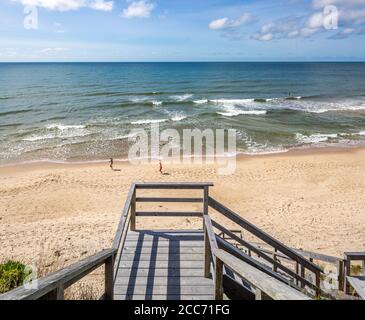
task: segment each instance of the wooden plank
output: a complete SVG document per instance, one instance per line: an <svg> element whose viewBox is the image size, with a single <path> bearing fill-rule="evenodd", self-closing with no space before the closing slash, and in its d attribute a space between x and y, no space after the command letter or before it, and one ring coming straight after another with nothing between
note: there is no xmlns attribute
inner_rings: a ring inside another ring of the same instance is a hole
<svg viewBox="0 0 365 320"><path fill-rule="evenodd" d="M38 299L50 292L60 287L66 288L85 276L100 266L104 264L106 260L115 255L116 251L115 249L107 249L83 260L77 262L71 265L38 280L38 284L37 288L30 288L23 286L17 288L7 293L0 295L0 300L33 300Z"/></svg>
<svg viewBox="0 0 365 320"><path fill-rule="evenodd" d="M199 212L136 212L136 216L143 217L201 217L203 213Z"/></svg>
<svg viewBox="0 0 365 320"><path fill-rule="evenodd" d="M117 278L124 277L129 277L133 274L137 277L146 277L153 273L155 277L167 277L167 275L171 277L176 277L174 276L183 277L203 277L203 270L198 268L194 269L185 268L181 269L180 267L170 267L167 272L166 268L161 269L155 268L145 268L141 269L135 268L124 268L118 269Z"/></svg>
<svg viewBox="0 0 365 320"><path fill-rule="evenodd" d="M207 186L209 187L214 185L213 183L195 182L194 183L188 182L178 182L172 183L174 182L165 182L149 183L141 182L143 183L138 182L137 184L136 182L136 188L139 189L202 189Z"/></svg>
<svg viewBox="0 0 365 320"><path fill-rule="evenodd" d="M136 202L151 203L202 203L204 199L200 198L175 198L149 197L138 197L137 199L136 197Z"/></svg>
<svg viewBox="0 0 365 320"><path fill-rule="evenodd" d="M133 283L136 285L156 285L160 286L165 285L171 284L169 285L193 286L208 286L213 288L213 283L211 279L207 279L202 276L202 271L199 276L181 276L157 277L155 276L151 277L147 276L143 277L139 276L131 277L118 277L116 280L115 285L119 286L128 285L129 283Z"/></svg>
<svg viewBox="0 0 365 320"><path fill-rule="evenodd" d="M203 248L204 243L202 242L204 241L166 241L160 242L159 240L158 247L171 247L169 248L177 247L175 248L182 247L194 247L198 248L199 247ZM156 245L151 241L149 242L144 242L143 244L139 244L134 242L127 242L125 243L125 247L133 248L137 248L138 249L143 247L148 248L155 247Z"/></svg>
<svg viewBox="0 0 365 320"><path fill-rule="evenodd" d="M288 286L274 278L257 269L228 253L220 249L216 253L217 258L230 268L241 277L251 284L255 288L260 290L270 297L275 300L309 300L309 297L293 288Z"/></svg>
<svg viewBox="0 0 365 320"><path fill-rule="evenodd" d="M361 299L365 300L365 276L356 276L358 277L352 276L347 276L347 280L349 284L353 287L355 291L361 298Z"/></svg>
<svg viewBox="0 0 365 320"><path fill-rule="evenodd" d="M299 262L307 268L313 272L317 271L324 272L321 268L307 260L303 257L290 248L280 242L265 232L261 230L232 211L215 200L209 196L209 205L229 219L236 223L263 241L269 244L286 255L290 257L294 260Z"/></svg>
<svg viewBox="0 0 365 320"><path fill-rule="evenodd" d="M115 300L167 300L187 300L200 301L213 300L213 295L173 295L169 294L171 295L155 295L149 296L149 294L146 298L146 295L115 295Z"/></svg>
<svg viewBox="0 0 365 320"><path fill-rule="evenodd" d="M195 248L197 247L183 247L185 246L179 247L162 247L158 246L156 252L157 256L164 254L197 254L201 255L205 252L204 251L202 247ZM152 247L140 247L140 248L136 250L135 248L125 247L124 251L122 252L125 254L134 255L138 251L141 255L150 254L152 250L151 251Z"/></svg>
<svg viewBox="0 0 365 320"><path fill-rule="evenodd" d="M185 260L181 261L177 260L178 261L165 261L157 260L155 264L155 268L158 269L179 268L189 268L194 269L201 268L201 272L203 273L204 264L204 260L196 261L189 261ZM132 268L134 265L139 268L150 268L150 262L148 261L121 261L119 265L119 269L128 268Z"/></svg>
<svg viewBox="0 0 365 320"><path fill-rule="evenodd" d="M126 286L120 286L117 285L113 288L116 295L130 294L143 295L147 294L152 294L162 295L170 293L168 292L177 293L183 295L207 295L212 294L213 290L213 286L182 286L178 285L174 286L158 285L154 285L150 287L143 285L142 286L136 285L130 287Z"/></svg>
<svg viewBox="0 0 365 320"><path fill-rule="evenodd" d="M140 254L138 260L141 261L156 261L160 260L173 261L201 261L202 259L202 254L198 254L186 253L183 254L179 253L171 254L173 253L159 254L154 254L148 253L150 254ZM121 261L129 261L134 260L135 256L135 254L123 254L121 258Z"/></svg>

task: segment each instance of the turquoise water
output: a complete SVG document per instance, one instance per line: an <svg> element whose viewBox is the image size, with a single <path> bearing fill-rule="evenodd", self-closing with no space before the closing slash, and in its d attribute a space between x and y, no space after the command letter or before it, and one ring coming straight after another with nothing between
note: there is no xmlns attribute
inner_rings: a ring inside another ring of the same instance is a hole
<svg viewBox="0 0 365 320"><path fill-rule="evenodd" d="M149 128L151 122L159 123L161 128L175 128L179 130L186 128L237 128L239 151L250 154L285 151L294 148L330 146L350 146L365 143L365 63L67 63L46 64L0 64L0 163L40 160L94 160L112 157L125 158L128 151L128 134L131 129Z"/></svg>

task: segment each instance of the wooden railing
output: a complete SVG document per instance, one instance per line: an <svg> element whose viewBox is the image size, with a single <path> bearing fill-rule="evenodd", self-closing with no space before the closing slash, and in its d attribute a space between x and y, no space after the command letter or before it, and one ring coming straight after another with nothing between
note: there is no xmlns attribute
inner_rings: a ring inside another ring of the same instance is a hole
<svg viewBox="0 0 365 320"><path fill-rule="evenodd" d="M253 287L255 291L256 300L266 299L265 298L277 300L308 300L309 297L272 276L259 270L257 267L247 263L222 249L219 249L217 238L218 238L214 232L212 220L208 215L204 215L204 228L205 250L204 276L208 278L211 276L211 262L213 259L213 269L214 271L212 275L215 285L215 300L222 300L224 295L223 284L223 276L224 266L227 267L238 275L242 279Z"/></svg>
<svg viewBox="0 0 365 320"><path fill-rule="evenodd" d="M208 207L209 187L214 185L211 183L201 183L197 182L193 183L181 182L183 183L136 183L134 195L132 198L131 223L131 230L136 230L136 217L152 217L150 216L159 217L197 217L201 218L203 215L208 213ZM203 203L203 207L201 212L161 212L155 211L151 212L141 211L136 211L136 203ZM172 197L168 198L164 197L136 197L136 190L153 189L157 190L161 189L192 190L203 190L203 194L202 198L196 198Z"/></svg>
<svg viewBox="0 0 365 320"><path fill-rule="evenodd" d="M56 300L64 300L64 290L90 273L100 266L105 265L105 293L102 298L108 300L113 300L113 289L114 285L113 276L113 267L116 250L112 249L107 249L92 256L69 266L61 270L40 279L32 280L36 283L29 283L4 294L0 295L0 300L35 300L39 299Z"/></svg>
<svg viewBox="0 0 365 320"><path fill-rule="evenodd" d="M295 288L291 287L291 283L277 271L284 273L300 282L302 286L306 286L320 293L319 285L321 268L306 259L299 253L281 243L244 219L209 196L209 187L214 185L210 183L184 183L133 183L130 187L111 249L105 250L91 257L76 263L55 273L38 280L38 288L33 290L22 287L0 296L0 299L38 299L42 298L55 299L63 299L65 289L85 276L101 265L105 264L105 292L103 299L113 299L113 289L116 273L122 254L126 238L129 230L136 231L136 218L154 216L199 217L203 219L205 246L204 276L209 277L211 273L211 265L213 265L213 272L212 276L215 283L215 297L220 300L223 296L223 267L226 266L256 289L257 297L265 295L273 299L306 299L307 297ZM209 215L209 206L215 210L275 249L277 254L281 254L298 263L301 267L301 276L278 262L275 257L271 257L256 246L247 242L223 226L212 220ZM202 203L202 212L163 212L137 211L137 203ZM203 197L179 197L142 197L137 194L138 190L153 190L151 189L203 190ZM214 228L230 237L256 254L265 261L272 264L272 270L260 263L214 233ZM314 285L305 278L305 268L316 275L316 281Z"/></svg>
<svg viewBox="0 0 365 320"><path fill-rule="evenodd" d="M279 269L286 274L300 282L303 288L307 286L315 291L315 295L319 296L322 292L320 288L320 277L323 270L318 266L312 262L306 259L295 251L274 238L232 211L214 199L210 197L208 201L209 206L259 239L274 248L278 252L283 254L297 263L300 268L300 275L296 272L293 271L279 263L273 258L262 252L257 248L228 230L216 222L213 222L214 226L215 227L222 232L227 234L239 243L247 248L251 251L256 253L261 258L272 264L275 272ZM306 270L313 272L315 278L315 282L314 284L308 281L305 277ZM250 261L246 256L246 263ZM267 272L263 268L262 271Z"/></svg>
<svg viewBox="0 0 365 320"><path fill-rule="evenodd" d="M216 266L215 268L216 300L223 300L223 290L217 288L221 288L223 284L223 267L227 266L235 273L251 285L255 292L256 300L264 300L268 299L277 300L309 300L310 298L303 293L287 285L252 266L221 249L220 249L215 252Z"/></svg>

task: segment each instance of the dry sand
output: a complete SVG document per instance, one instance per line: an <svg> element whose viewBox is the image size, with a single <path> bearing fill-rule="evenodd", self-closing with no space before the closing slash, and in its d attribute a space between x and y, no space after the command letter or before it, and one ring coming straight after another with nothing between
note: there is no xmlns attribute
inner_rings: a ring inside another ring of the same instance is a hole
<svg viewBox="0 0 365 320"><path fill-rule="evenodd" d="M309 151L266 156L243 156L238 159L236 173L230 176L218 176L214 165L201 166L165 165L165 170L170 174L161 176L158 172L158 164L135 166L125 163L116 163L114 167L121 168L119 172L112 172L107 164L55 164L45 163L21 165L0 168L0 260L13 258L35 265L46 265L52 268L70 263L110 246L116 229L127 192L132 181L212 181L215 185L211 190L211 195L243 217L290 246L340 256L346 251L365 251L365 149L360 149L343 150ZM168 228L200 228L202 222L193 218L137 218L138 227L163 229ZM162 205L158 210L181 210L181 206ZM193 204L189 209L198 209L202 204ZM215 212L214 219L223 220ZM237 229L232 223L229 228ZM169 194L183 195L175 192Z"/></svg>

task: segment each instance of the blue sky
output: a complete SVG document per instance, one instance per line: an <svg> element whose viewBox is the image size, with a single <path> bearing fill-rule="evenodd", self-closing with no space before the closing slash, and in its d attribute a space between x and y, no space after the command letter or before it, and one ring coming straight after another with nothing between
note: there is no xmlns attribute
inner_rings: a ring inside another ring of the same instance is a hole
<svg viewBox="0 0 365 320"><path fill-rule="evenodd" d="M2 0L0 4L0 61L299 61L327 61L340 60L344 61L365 60L365 0L218 0L9 0Z"/></svg>

